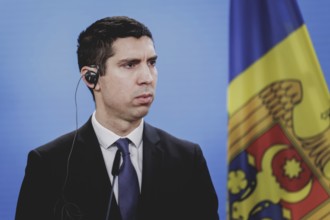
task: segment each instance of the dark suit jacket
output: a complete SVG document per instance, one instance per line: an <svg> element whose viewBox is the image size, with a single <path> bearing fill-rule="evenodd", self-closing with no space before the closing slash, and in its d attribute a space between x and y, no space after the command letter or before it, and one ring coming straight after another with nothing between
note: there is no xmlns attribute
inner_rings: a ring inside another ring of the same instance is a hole
<svg viewBox="0 0 330 220"><path fill-rule="evenodd" d="M91 120L90 120L77 131L77 135L69 163L68 181L63 194L62 189L67 171L67 160L76 131L72 132L34 150L29 153L27 165L18 201L16 213L16 220L46 220L61 219L61 215L67 215L66 211L71 215L80 215L82 220L105 220L111 186L100 147L92 126ZM207 166L200 147L196 144L176 138L161 130L145 123L143 137L143 167L141 195L139 205L139 220L214 220L219 219L217 211L218 205L217 197L211 180ZM110 210L112 220L120 220L119 210L114 198Z"/></svg>

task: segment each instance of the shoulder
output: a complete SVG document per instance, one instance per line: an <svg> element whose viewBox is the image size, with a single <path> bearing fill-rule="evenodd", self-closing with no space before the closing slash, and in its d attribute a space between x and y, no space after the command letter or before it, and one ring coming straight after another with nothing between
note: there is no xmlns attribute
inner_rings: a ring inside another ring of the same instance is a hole
<svg viewBox="0 0 330 220"><path fill-rule="evenodd" d="M44 156L53 156L65 154L66 155L71 149L73 145L76 145L84 142L86 140L83 140L85 137L87 133L93 133L93 129L91 124L89 120L88 122L78 129L62 135L38 147L31 151L32 155L33 153L38 154Z"/></svg>
<svg viewBox="0 0 330 220"><path fill-rule="evenodd" d="M174 144L193 146L197 146L198 144L188 140L180 138L164 130L153 126L145 122L144 125L144 135L150 138L152 142L153 141L156 142L158 141L176 143Z"/></svg>
<svg viewBox="0 0 330 220"><path fill-rule="evenodd" d="M201 154L202 154L201 148L200 148L199 144L196 143L186 139L180 138L162 129L153 126L147 123L145 123L144 132L144 137L150 141L151 142L158 146L163 150L168 151L179 153Z"/></svg>
<svg viewBox="0 0 330 220"><path fill-rule="evenodd" d="M57 164L66 160L66 158L70 151L76 131L75 131L68 133L56 138L53 140L34 149L30 151L28 157L28 161L33 162L40 161L37 163L44 163L47 161L52 163L52 161Z"/></svg>

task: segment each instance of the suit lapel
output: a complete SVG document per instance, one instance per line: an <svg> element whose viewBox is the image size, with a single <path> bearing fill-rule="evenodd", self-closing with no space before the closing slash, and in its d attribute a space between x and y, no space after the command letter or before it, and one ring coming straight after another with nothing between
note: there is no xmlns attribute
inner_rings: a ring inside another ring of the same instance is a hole
<svg viewBox="0 0 330 220"><path fill-rule="evenodd" d="M101 216L105 215L107 208L111 187L112 187L110 181L106 168L104 160L96 135L92 126L91 119L87 123L78 130L77 141L74 148L73 157L77 166L73 167L81 178L81 185L85 185L84 200L89 207L85 207L90 210L97 210L101 213L92 213L90 214ZM112 204L111 210L112 214L118 215L119 211L115 199L113 199Z"/></svg>
<svg viewBox="0 0 330 220"><path fill-rule="evenodd" d="M143 139L143 163L142 186L142 190L141 195L142 209L144 210L151 206L152 201L155 201L155 197L157 197L157 193L159 188L161 171L163 166L163 152L160 146L160 138L158 134L156 129L145 122L144 126ZM147 212L142 212L145 213Z"/></svg>
<svg viewBox="0 0 330 220"><path fill-rule="evenodd" d="M84 162L80 164L82 169L85 173L86 179L90 188L99 192L107 192L110 188L110 181L107 172L105 164L99 144L91 123L90 121L79 130L77 140L77 148L79 148L80 156L83 161Z"/></svg>

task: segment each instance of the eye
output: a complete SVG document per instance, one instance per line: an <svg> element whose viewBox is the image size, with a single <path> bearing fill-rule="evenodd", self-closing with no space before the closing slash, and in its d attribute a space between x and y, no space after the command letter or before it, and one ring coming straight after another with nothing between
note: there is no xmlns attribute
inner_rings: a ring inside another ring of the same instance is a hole
<svg viewBox="0 0 330 220"><path fill-rule="evenodd" d="M128 69L134 68L136 65L136 63L134 62L128 62L124 64L124 67Z"/></svg>
<svg viewBox="0 0 330 220"><path fill-rule="evenodd" d="M152 60L148 60L150 61L148 62L149 66L156 66L156 59L150 59Z"/></svg>
<svg viewBox="0 0 330 220"><path fill-rule="evenodd" d="M122 63L121 66L124 68L128 69L132 69L136 67L139 63L139 61L137 60L127 60L127 61Z"/></svg>

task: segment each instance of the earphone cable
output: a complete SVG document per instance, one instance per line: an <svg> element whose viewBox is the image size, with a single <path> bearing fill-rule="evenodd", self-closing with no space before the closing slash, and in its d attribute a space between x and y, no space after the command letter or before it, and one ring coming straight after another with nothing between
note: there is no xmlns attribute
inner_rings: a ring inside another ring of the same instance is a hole
<svg viewBox="0 0 330 220"><path fill-rule="evenodd" d="M75 132L71 147L67 160L66 173L66 175L64 183L62 189L63 194L66 187L69 175L69 169L71 156L73 151L75 142L77 137L78 131L78 110L77 97L77 93L79 86L80 83L83 76L81 76L77 84L75 91L74 99L75 101Z"/></svg>
<svg viewBox="0 0 330 220"><path fill-rule="evenodd" d="M82 215L78 206L75 204L67 201L65 197L65 189L67 185L69 177L70 162L72 154L76 140L78 133L78 110L77 97L77 93L79 86L80 83L83 76L81 76L76 86L74 98L75 102L75 132L74 136L68 156L67 160L66 169L65 179L62 187L61 196L57 201L54 207L54 214L56 215L57 211L59 210L61 220L70 219L81 219Z"/></svg>

